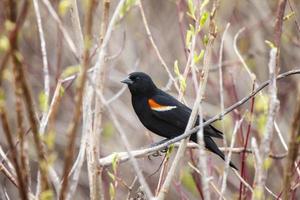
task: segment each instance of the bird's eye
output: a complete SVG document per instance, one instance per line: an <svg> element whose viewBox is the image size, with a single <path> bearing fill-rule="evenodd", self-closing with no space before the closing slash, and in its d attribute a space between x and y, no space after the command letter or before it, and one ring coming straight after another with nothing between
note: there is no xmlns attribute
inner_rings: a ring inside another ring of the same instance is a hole
<svg viewBox="0 0 300 200"><path fill-rule="evenodd" d="M140 80L140 77L136 77L135 80Z"/></svg>

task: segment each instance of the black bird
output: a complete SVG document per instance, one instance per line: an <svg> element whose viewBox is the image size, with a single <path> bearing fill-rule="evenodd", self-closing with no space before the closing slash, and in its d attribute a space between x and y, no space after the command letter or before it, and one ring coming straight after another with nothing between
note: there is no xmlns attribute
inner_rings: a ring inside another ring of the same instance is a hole
<svg viewBox="0 0 300 200"><path fill-rule="evenodd" d="M132 72L126 79L120 82L127 84L132 96L132 104L135 112L144 126L151 131L163 137L170 139L175 137L184 133L186 127L192 110L167 93L159 89L148 75L142 72ZM204 126L204 139L205 147L210 151L220 156L224 161L225 159L224 154L218 147L211 137L219 138L223 138L223 133L221 132L211 125ZM189 139L197 143L197 134L193 133ZM199 125L199 115L198 117L195 125ZM230 166L237 169L231 161Z"/></svg>

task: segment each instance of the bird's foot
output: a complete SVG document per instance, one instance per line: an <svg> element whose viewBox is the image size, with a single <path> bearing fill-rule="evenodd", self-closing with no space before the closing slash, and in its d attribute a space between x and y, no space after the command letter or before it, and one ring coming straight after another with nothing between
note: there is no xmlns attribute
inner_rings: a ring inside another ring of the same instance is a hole
<svg viewBox="0 0 300 200"><path fill-rule="evenodd" d="M151 157L156 157L163 156L161 155L167 153L169 147L167 147L169 146L165 147L157 151L156 151L150 155L148 157L149 160L151 160ZM163 139L163 140L150 144L150 148L155 147L159 145L164 143L170 139Z"/></svg>

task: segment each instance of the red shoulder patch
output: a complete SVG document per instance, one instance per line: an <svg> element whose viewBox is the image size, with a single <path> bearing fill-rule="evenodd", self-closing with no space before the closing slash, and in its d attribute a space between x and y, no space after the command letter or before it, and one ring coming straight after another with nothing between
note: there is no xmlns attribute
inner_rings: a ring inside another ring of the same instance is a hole
<svg viewBox="0 0 300 200"><path fill-rule="evenodd" d="M151 109L152 107L152 109L164 107L163 105L158 104L155 100L151 99L148 99L148 103Z"/></svg>
<svg viewBox="0 0 300 200"><path fill-rule="evenodd" d="M176 108L176 106L171 106L161 105L158 103L153 99L148 99L148 103L151 109L155 111L168 111Z"/></svg>

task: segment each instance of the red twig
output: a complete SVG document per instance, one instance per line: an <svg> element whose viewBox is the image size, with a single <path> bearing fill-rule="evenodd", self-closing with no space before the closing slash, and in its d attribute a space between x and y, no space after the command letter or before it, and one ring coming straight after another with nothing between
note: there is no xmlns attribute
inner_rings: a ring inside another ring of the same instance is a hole
<svg viewBox="0 0 300 200"><path fill-rule="evenodd" d="M241 175L247 182L246 171L245 165L246 163L246 150L248 145L250 133L252 124L253 114L254 109L255 97L251 99L250 116L250 120L248 124L247 129L246 138L244 144L244 151L242 152L241 171ZM242 182L240 182L239 199L242 199L243 194L245 190L245 187ZM254 91L255 87L255 83L253 83L252 89L252 93Z"/></svg>

